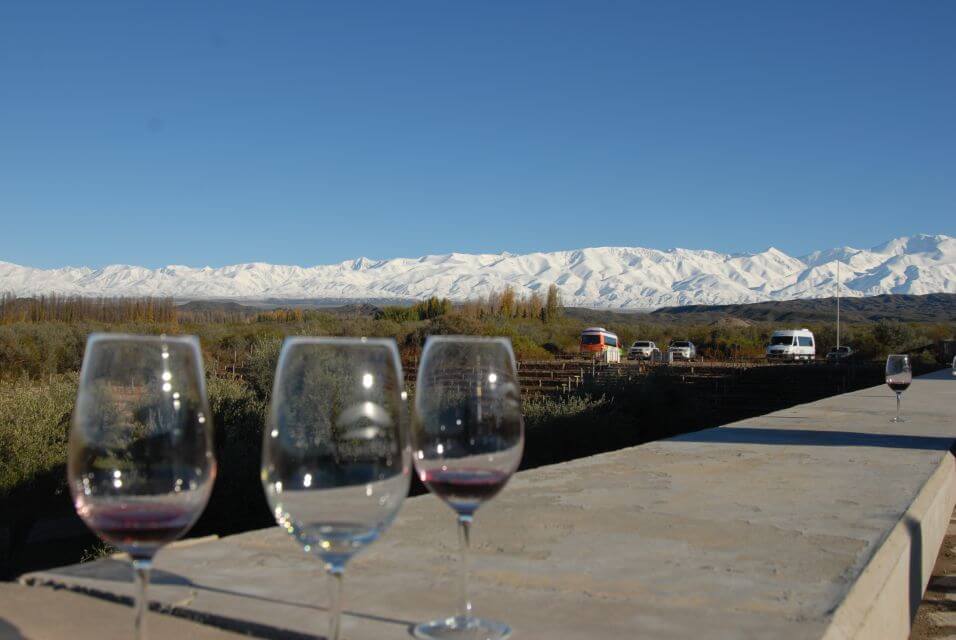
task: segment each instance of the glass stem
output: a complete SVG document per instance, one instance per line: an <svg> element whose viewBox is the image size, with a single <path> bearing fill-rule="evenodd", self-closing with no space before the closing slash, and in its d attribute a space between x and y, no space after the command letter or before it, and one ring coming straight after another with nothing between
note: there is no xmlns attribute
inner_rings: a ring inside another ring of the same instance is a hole
<svg viewBox="0 0 956 640"><path fill-rule="evenodd" d="M326 571L329 578L329 595L328 620L329 624L328 629L328 640L339 640L340 634L340 623L342 607L344 571L344 565L340 564L326 564Z"/></svg>
<svg viewBox="0 0 956 640"><path fill-rule="evenodd" d="M469 567L470 533L473 519L472 515L459 514L458 519L458 529L461 563L461 571L459 616L463 618L471 617L472 613L472 606L469 595Z"/></svg>
<svg viewBox="0 0 956 640"><path fill-rule="evenodd" d="M896 420L897 422L901 421L901 393L897 391L896 395L897 403L897 413Z"/></svg>
<svg viewBox="0 0 956 640"><path fill-rule="evenodd" d="M133 559L132 566L134 571L136 586L136 593L134 597L134 636L136 640L146 640L148 636L146 622L146 614L149 608L149 603L147 595L147 591L152 565L152 559Z"/></svg>

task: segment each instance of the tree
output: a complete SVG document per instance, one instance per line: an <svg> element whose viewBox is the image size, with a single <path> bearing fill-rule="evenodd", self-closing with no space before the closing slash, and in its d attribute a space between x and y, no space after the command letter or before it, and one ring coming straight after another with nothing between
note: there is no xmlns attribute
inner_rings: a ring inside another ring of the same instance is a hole
<svg viewBox="0 0 956 640"><path fill-rule="evenodd" d="M547 294L545 306L542 315L542 319L547 323L554 321L560 317L562 306L561 296L556 284L552 283L549 287Z"/></svg>
<svg viewBox="0 0 956 640"><path fill-rule="evenodd" d="M528 298L526 308L526 316L535 319L541 319L544 307L541 295L537 291L533 291Z"/></svg>
<svg viewBox="0 0 956 640"><path fill-rule="evenodd" d="M437 318L450 312L452 308L450 300L433 296L425 301L416 305L420 319L425 320Z"/></svg>
<svg viewBox="0 0 956 640"><path fill-rule="evenodd" d="M513 317L516 309L516 296L514 288L510 285L507 285L501 295L500 308L502 317L509 318Z"/></svg>

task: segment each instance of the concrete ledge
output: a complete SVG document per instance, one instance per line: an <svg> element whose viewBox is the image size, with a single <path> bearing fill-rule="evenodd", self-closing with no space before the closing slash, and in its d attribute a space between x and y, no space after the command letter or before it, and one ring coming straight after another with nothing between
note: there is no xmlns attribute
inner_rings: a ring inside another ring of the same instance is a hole
<svg viewBox="0 0 956 640"><path fill-rule="evenodd" d="M956 378L945 372L919 378L903 398L910 422L900 425L888 422L895 408L892 392L882 386L846 394L718 428L519 474L500 497L478 513L475 531L474 601L479 614L511 622L519 638L637 637L658 638L905 638L956 500L954 460L950 450L956 440ZM325 585L319 561L306 557L285 534L274 528L161 552L153 597L168 613L269 638L316 637L324 628ZM431 495L408 500L391 532L348 568L344 634L351 640L406 636L410 624L452 612L457 574L453 515ZM113 559L24 576L24 582L123 597L131 592L128 569Z"/></svg>
<svg viewBox="0 0 956 640"><path fill-rule="evenodd" d="M947 533L956 500L956 458L949 454L943 458L938 469L924 486L902 519L893 529L862 572L833 616L833 620L824 636L824 640L840 640L876 638L907 638L918 607L930 577L943 539Z"/></svg>
<svg viewBox="0 0 956 640"><path fill-rule="evenodd" d="M54 638L69 638L73 640L100 640L132 637L133 609L129 607L65 590L33 589L13 583L0 583L0 638L7 640L38 640ZM148 630L154 639L170 638L214 640L235 640L246 636L206 626L202 626L171 616L150 615L148 622Z"/></svg>

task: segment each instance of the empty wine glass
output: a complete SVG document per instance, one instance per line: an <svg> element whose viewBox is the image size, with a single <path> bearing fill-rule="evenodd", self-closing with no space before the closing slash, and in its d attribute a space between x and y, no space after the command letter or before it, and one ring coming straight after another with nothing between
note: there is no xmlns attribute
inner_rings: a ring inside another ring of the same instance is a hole
<svg viewBox="0 0 956 640"><path fill-rule="evenodd" d="M306 550L324 561L330 584L329 639L339 638L343 575L346 563L357 552L374 542L393 520L408 492L411 465L405 426L402 374L396 344L390 339L294 337L286 340L280 354L263 446L262 479L266 495L279 526L295 538Z"/></svg>
<svg viewBox="0 0 956 640"><path fill-rule="evenodd" d="M912 381L912 371L909 356L904 354L893 354L888 356L886 364L886 382L891 389L896 393L897 405L897 412L896 417L891 420L891 422L904 422L907 420L901 416L901 395L910 385Z"/></svg>
<svg viewBox="0 0 956 640"><path fill-rule="evenodd" d="M216 472L212 438L212 425L206 394L201 354L196 337L138 336L114 334L93 334L89 338L84 356L69 442L68 480L76 511L88 526L105 541L129 553L138 586L135 604L135 637L145 638L146 591L153 558L159 548L183 535L199 517L209 498Z"/></svg>
<svg viewBox="0 0 956 640"><path fill-rule="evenodd" d="M519 465L523 449L524 435L518 377L510 341L505 338L487 338L452 336L432 336L427 339L419 367L415 392L413 427L411 433L414 464L423 483L457 513L461 562L460 604L456 615L420 624L414 628L415 637L429 639L445 638L492 639L506 638L512 633L507 624L474 617L468 591L468 557L471 526L475 512L483 502L491 499L502 489Z"/></svg>

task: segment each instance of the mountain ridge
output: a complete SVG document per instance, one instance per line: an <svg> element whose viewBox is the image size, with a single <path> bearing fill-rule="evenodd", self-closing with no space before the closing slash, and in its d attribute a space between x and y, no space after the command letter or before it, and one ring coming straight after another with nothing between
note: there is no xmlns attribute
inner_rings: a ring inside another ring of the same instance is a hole
<svg viewBox="0 0 956 640"><path fill-rule="evenodd" d="M544 293L552 283L557 285L567 306L633 310L650 310L668 306L737 304L823 297L836 294L837 260L841 266L841 296L852 297L898 294L956 293L956 237L921 234L892 239L868 250L849 247L819 250L797 258L773 247L757 253L725 254L714 251L677 248L662 250L639 247L593 247L553 252L482 254L447 253L413 258L372 259L363 256L334 264L309 267L252 262L219 267L171 265L153 269L131 265L109 265L99 269L71 267L44 270L0 261L0 291L20 296L47 294L91 296L171 296L181 300L231 299L236 300L286 299L345 300L422 298L434 295L460 300L482 296L513 286L519 294Z"/></svg>
<svg viewBox="0 0 956 640"><path fill-rule="evenodd" d="M690 323L713 322L729 319L757 322L834 322L837 299L829 297L727 305L690 305L679 307L665 307L647 314L648 318L660 321ZM892 320L904 322L944 322L956 317L956 294L946 293L935 293L921 295L899 294L885 294L869 297L844 298L841 303L841 316L844 322L874 322L882 320Z"/></svg>

